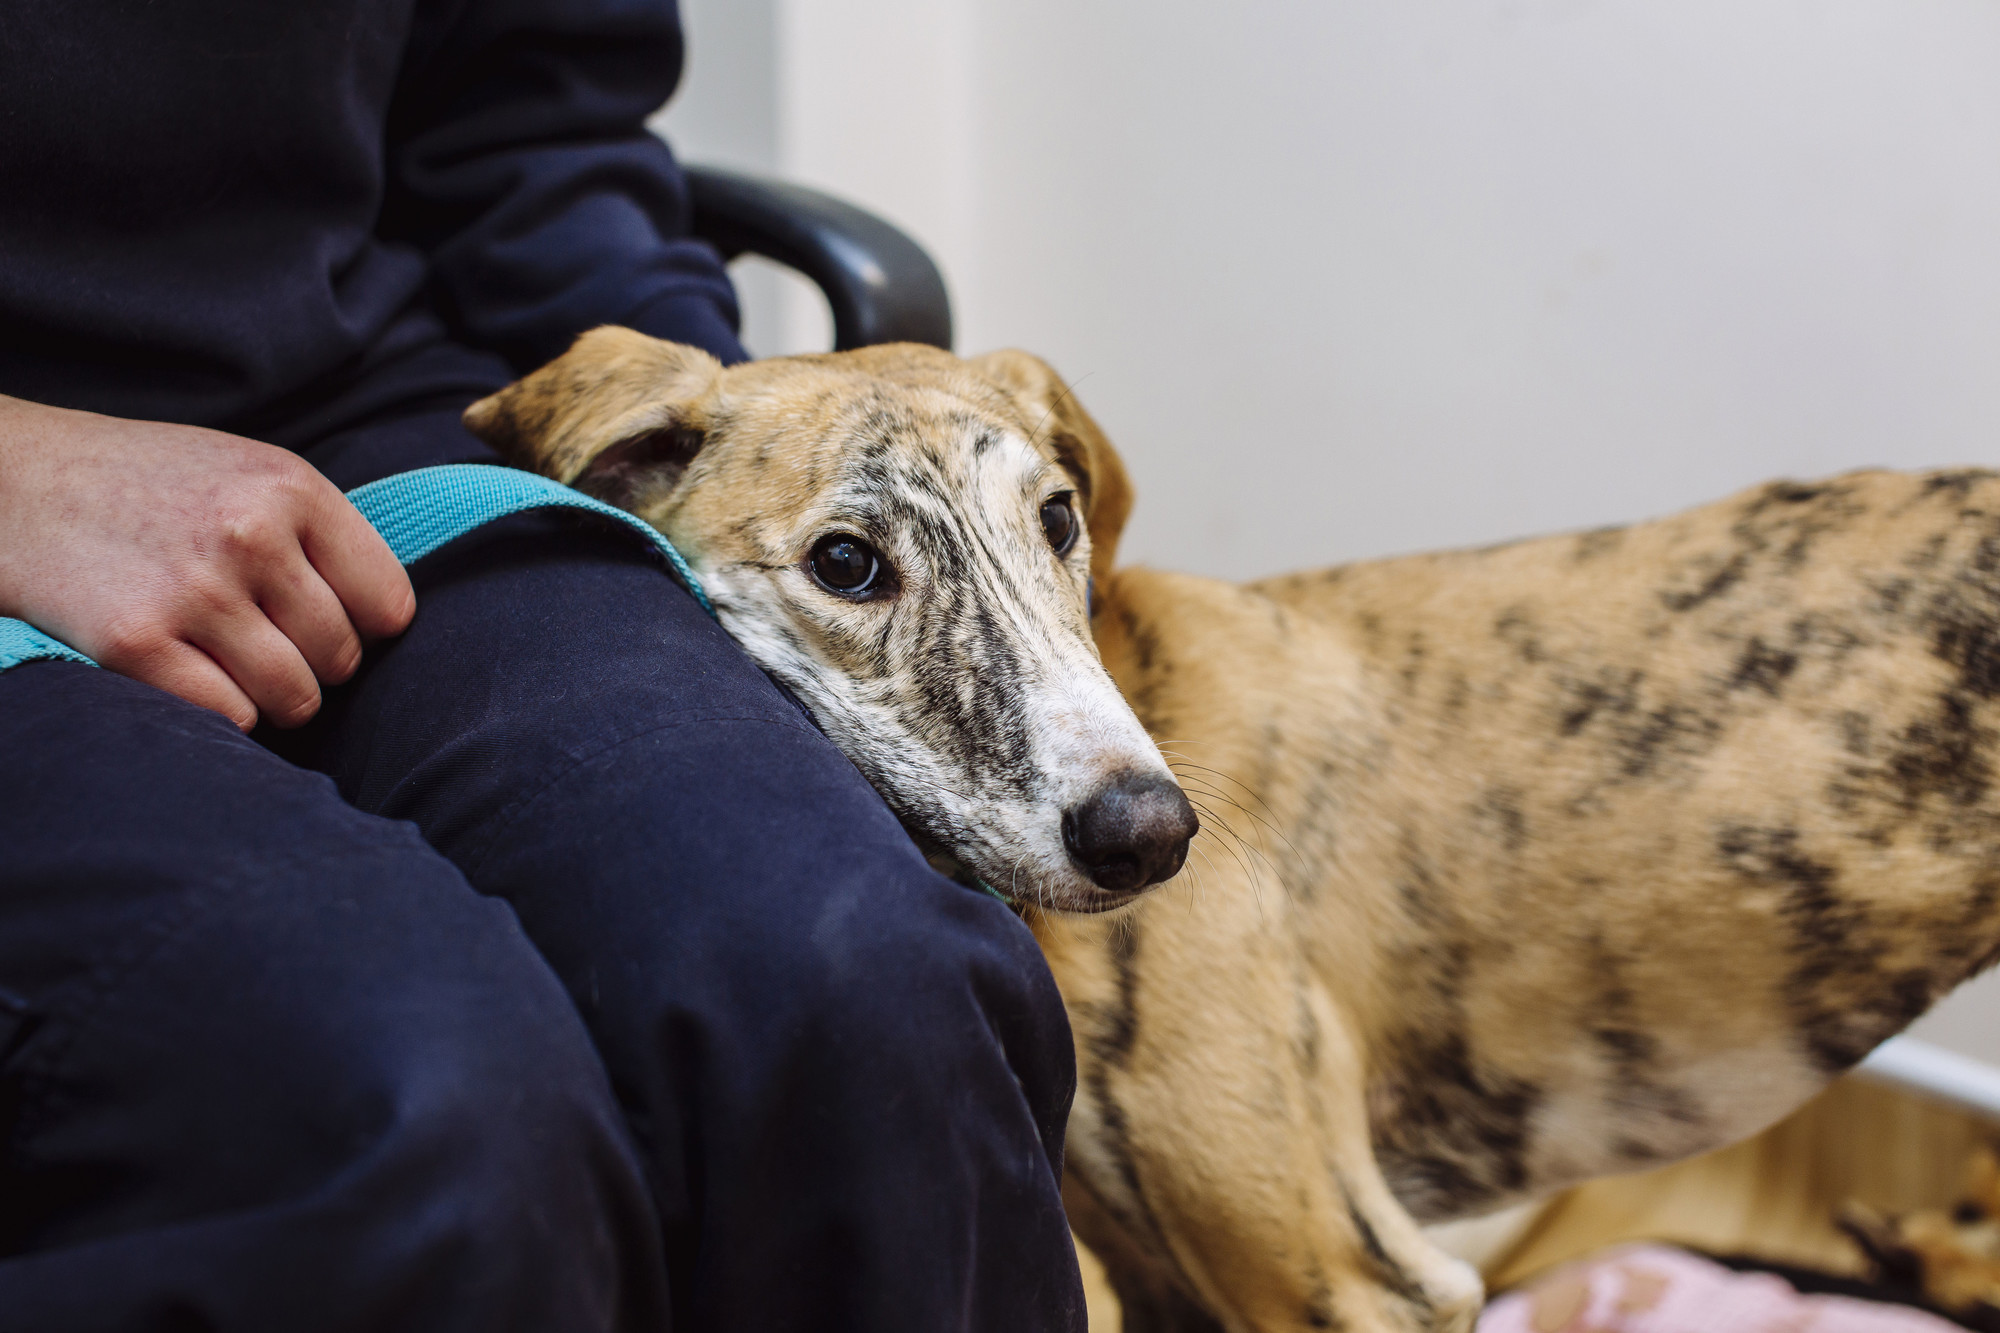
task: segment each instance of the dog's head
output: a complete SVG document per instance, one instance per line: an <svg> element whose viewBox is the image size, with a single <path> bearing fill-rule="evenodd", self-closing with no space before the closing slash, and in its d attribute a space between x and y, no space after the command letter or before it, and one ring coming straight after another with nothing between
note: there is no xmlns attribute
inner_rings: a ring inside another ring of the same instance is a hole
<svg viewBox="0 0 2000 1333"><path fill-rule="evenodd" d="M613 327L590 332L559 360L467 410L466 424L510 459L636 513L668 535L698 574L724 626L753 659L797 696L926 847L1011 895L1066 911L1112 908L1180 870L1196 819L1162 759L1099 662L1087 619L1091 574L1106 575L1130 499L1123 468L1103 435L1047 365L1018 351L965 360L915 344L723 366L704 352Z"/></svg>

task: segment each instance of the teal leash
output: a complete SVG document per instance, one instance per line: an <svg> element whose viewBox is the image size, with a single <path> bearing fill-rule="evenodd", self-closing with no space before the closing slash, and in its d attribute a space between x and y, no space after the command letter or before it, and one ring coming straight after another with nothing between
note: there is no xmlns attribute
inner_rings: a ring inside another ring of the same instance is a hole
<svg viewBox="0 0 2000 1333"><path fill-rule="evenodd" d="M712 618L715 608L685 559L664 535L635 516L549 479L509 468L475 464L456 464L424 468L383 478L350 491L346 497L382 536L401 563L407 565L488 523L518 513L551 508L580 510L614 520L639 534L664 557L673 574ZM32 661L60 660L95 666L94 660L20 620L0 617L0 672Z"/></svg>
<svg viewBox="0 0 2000 1333"><path fill-rule="evenodd" d="M28 662L47 660L65 660L91 666L97 665L92 659L17 619L0 618L0 673Z"/></svg>

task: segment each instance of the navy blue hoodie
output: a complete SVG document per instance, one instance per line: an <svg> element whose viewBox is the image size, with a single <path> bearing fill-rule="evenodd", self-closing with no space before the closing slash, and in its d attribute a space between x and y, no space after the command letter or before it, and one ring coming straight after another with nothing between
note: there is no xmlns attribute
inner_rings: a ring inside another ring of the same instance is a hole
<svg viewBox="0 0 2000 1333"><path fill-rule="evenodd" d="M360 420L467 400L556 355L583 329L615 322L740 358L733 292L714 251L688 238L686 185L667 149L642 128L676 83L683 49L673 0L8 0L0 14L0 392L37 402L218 427L297 448Z"/></svg>

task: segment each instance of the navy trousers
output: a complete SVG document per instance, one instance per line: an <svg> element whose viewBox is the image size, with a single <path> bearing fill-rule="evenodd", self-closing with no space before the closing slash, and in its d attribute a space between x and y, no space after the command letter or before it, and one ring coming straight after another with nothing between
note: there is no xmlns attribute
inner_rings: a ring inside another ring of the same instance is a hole
<svg viewBox="0 0 2000 1333"><path fill-rule="evenodd" d="M1053 1330L1082 1328L1082 1297L1056 1186L1074 1062L1060 998L1029 933L1002 904L932 873L864 779L630 538L582 516L528 515L493 525L417 565L418 618L298 733L244 738L221 718L103 670L38 662L0 676L0 1330L293 1329ZM449 412L417 417L327 443L310 455L343 487L403 467L484 457Z"/></svg>

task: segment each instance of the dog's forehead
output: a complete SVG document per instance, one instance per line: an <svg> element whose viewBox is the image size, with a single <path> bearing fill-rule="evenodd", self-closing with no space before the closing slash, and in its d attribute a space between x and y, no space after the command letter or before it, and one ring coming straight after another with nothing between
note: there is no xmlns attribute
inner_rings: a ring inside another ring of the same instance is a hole
<svg viewBox="0 0 2000 1333"><path fill-rule="evenodd" d="M1052 450L1038 446L1012 397L968 373L891 376L850 372L821 375L810 387L794 382L771 386L779 391L749 393L735 405L739 427L763 443L757 452L766 459L779 455L816 476L821 490L867 488L905 483L918 478L958 484L1007 477L1018 485L1057 464Z"/></svg>

